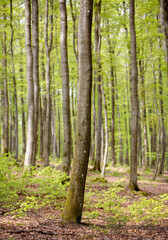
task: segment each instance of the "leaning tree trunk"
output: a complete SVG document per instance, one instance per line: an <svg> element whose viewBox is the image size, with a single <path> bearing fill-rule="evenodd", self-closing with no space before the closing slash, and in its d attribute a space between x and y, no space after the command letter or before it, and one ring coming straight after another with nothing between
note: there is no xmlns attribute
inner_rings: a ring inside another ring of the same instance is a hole
<svg viewBox="0 0 168 240"><path fill-rule="evenodd" d="M62 168L69 176L71 157L71 132L70 111L70 107L69 86L69 72L68 59L67 38L67 15L66 4L66 0L60 0L60 4L61 24L61 34L60 39L61 53L61 57L62 77L62 89L63 97L62 95L63 101L63 120L64 134L63 151L63 155Z"/></svg>
<svg viewBox="0 0 168 240"><path fill-rule="evenodd" d="M77 131L74 162L71 177L68 195L63 213L63 220L70 222L80 223L81 219L84 199L85 184L88 164L89 156L91 133L91 100L92 78L92 63L91 40L92 14L93 8L93 0L81 0L80 3L79 29L78 49L79 53L79 81L77 95Z"/></svg>
<svg viewBox="0 0 168 240"><path fill-rule="evenodd" d="M131 189L135 190L139 190L139 188L137 182L137 150L138 130L138 72L137 68L136 47L136 43L135 22L135 0L130 0L129 3L129 12L130 10L129 17L130 26L131 46L131 151L130 172L130 181L129 185Z"/></svg>
<svg viewBox="0 0 168 240"><path fill-rule="evenodd" d="M30 0L25 0L25 43L26 47L27 63L26 73L27 81L27 87L28 107L28 113L27 132L27 136L26 151L25 160L24 164L25 168L30 168L31 165L33 161L34 140L34 92L33 73L33 59L31 41L31 9Z"/></svg>

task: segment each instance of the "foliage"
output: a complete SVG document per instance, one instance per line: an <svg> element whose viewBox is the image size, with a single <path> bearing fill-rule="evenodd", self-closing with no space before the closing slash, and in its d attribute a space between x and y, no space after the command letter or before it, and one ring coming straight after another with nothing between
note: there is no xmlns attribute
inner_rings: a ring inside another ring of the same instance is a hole
<svg viewBox="0 0 168 240"><path fill-rule="evenodd" d="M50 205L61 208L63 207L63 203L62 198L65 198L66 194L66 189L69 184L69 177L66 176L66 174L56 170L57 169L49 167L43 168L32 168L30 172L23 173L21 168L15 165L15 161L7 157L0 157L0 182L1 186L0 191L0 202L3 207L7 207L13 209L12 213L18 216L25 214L30 210L33 209L35 210L46 205Z"/></svg>
<svg viewBox="0 0 168 240"><path fill-rule="evenodd" d="M85 202L85 211L86 209L85 215L90 218L95 218L99 217L101 209L107 213L107 217L104 219L109 223L109 227L117 226L122 225L129 221L138 223L141 222L147 224L157 224L159 220L166 218L168 213L168 209L167 205L168 199L168 194L164 194L157 197L151 198L143 193L139 192L139 200L135 201L131 204L131 196L127 195L123 197L121 192L124 191L124 185L123 179L116 182L111 185L108 189L101 192L101 193L96 190L91 190L86 193ZM93 208L93 211L89 210Z"/></svg>

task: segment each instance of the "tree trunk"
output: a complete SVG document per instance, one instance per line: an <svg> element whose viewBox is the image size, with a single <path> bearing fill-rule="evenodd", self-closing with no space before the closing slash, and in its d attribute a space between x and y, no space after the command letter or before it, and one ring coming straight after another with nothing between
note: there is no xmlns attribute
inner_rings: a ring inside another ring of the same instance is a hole
<svg viewBox="0 0 168 240"><path fill-rule="evenodd" d="M105 95L103 87L103 82L102 84L102 90L103 102L105 114L105 150L103 160L103 165L101 175L101 177L105 178L104 177L106 164L107 160L108 148L108 120L107 111L107 107Z"/></svg>
<svg viewBox="0 0 168 240"><path fill-rule="evenodd" d="M131 189L136 190L138 191L139 189L137 182L137 150L138 130L138 72L137 68L136 47L136 43L135 22L135 0L130 0L129 3L129 8L130 12L129 16L130 26L131 46L131 151L130 172L130 181L129 185Z"/></svg>
<svg viewBox="0 0 168 240"><path fill-rule="evenodd" d="M67 38L67 15L66 4L66 0L60 0L60 4L61 24L61 33L60 37L61 55L62 78L62 83L63 103L63 117L64 135L63 150L63 154L62 169L69 175L71 159L71 132L70 111L70 107L69 86L69 72L68 59Z"/></svg>
<svg viewBox="0 0 168 240"><path fill-rule="evenodd" d="M32 27L33 45L33 71L34 89L34 148L33 155L34 153L32 165L35 166L36 156L37 151L38 147L38 120L39 102L39 40L38 21L38 0L33 0L32 3Z"/></svg>
<svg viewBox="0 0 168 240"><path fill-rule="evenodd" d="M161 161L160 163L159 174L163 174L164 172L165 160L166 144L166 136L165 129L164 118L164 114L163 99L162 101L163 97L163 85L162 80L161 63L160 64L161 60L162 59L159 59L159 80L160 90L159 88L160 96L160 103L161 119L161 123L160 121L161 125Z"/></svg>
<svg viewBox="0 0 168 240"><path fill-rule="evenodd" d="M28 107L28 115L27 132L27 136L26 151L25 160L24 164L25 168L30 168L33 162L34 141L34 91L33 72L33 59L31 41L31 9L30 0L25 0L25 43L26 47L27 63L26 73L27 81L27 87Z"/></svg>
<svg viewBox="0 0 168 240"><path fill-rule="evenodd" d="M140 72L141 86L142 105L142 110L143 126L143 131L144 153L143 160L144 158L143 166L145 166L145 168L149 168L149 158L147 154L148 154L148 146L147 129L147 121L146 104L145 87L145 82L144 84L145 79L144 74L144 61L142 60L140 60L139 63Z"/></svg>
<svg viewBox="0 0 168 240"><path fill-rule="evenodd" d="M70 222L80 223L81 219L84 199L85 184L88 164L91 134L91 100L92 78L92 63L91 40L92 14L93 8L93 0L81 0L80 3L79 29L78 49L79 53L79 81L77 95L77 133L75 151L75 156L74 161L69 188L68 195L63 213L63 220Z"/></svg>
<svg viewBox="0 0 168 240"><path fill-rule="evenodd" d="M101 154L102 144L102 102L101 83L101 72L100 54L101 44L100 25L100 20L101 4L101 0L97 0L95 4L96 9L95 16L95 44L96 64L95 77L97 84L98 102L98 111L97 126L96 149L96 159L95 163L96 163L95 169L98 171L100 171L101 160L102 158Z"/></svg>
<svg viewBox="0 0 168 240"><path fill-rule="evenodd" d="M18 160L18 112L17 95L16 87L15 70L14 60L13 51L13 33L14 35L13 28L13 24L12 19L13 21L12 5L12 0L10 0L10 17L11 33L10 47L11 51L12 65L12 74L14 90L14 96L15 112L15 135L14 133L15 137L15 159Z"/></svg>
<svg viewBox="0 0 168 240"><path fill-rule="evenodd" d="M8 90L7 71L7 57L6 34L6 30L4 30L3 33L2 47L3 51L2 66L2 70L3 88L2 94L3 102L2 100L3 113L3 117L2 134L2 154L8 153L9 151L9 113L8 94ZM2 17L3 15L3 21L6 29L6 4L4 4L3 7L4 13L3 11Z"/></svg>
<svg viewBox="0 0 168 240"><path fill-rule="evenodd" d="M21 96L21 107L22 123L22 154L25 155L26 151L26 123L25 118L24 103L24 99L23 94ZM21 66L20 68L20 76L22 83L21 88L21 92L23 93L23 70Z"/></svg>
<svg viewBox="0 0 168 240"><path fill-rule="evenodd" d="M49 9L48 4L49 6L48 0L46 0L46 5L45 12L46 10L45 21L45 40L46 56L47 60L46 65L46 115L44 125L44 129L43 140L44 138L43 145L43 150L44 166L49 166L49 161L50 143L50 133L51 115L51 103L50 84L50 55L52 47L53 35L53 0L51 0L51 8L50 21L51 27L50 42L48 45L48 15Z"/></svg>
<svg viewBox="0 0 168 240"><path fill-rule="evenodd" d="M108 34L109 55L110 53L110 67L111 83L111 97L112 111L111 128L111 136L112 134L111 141L111 146L112 162L112 163L114 167L116 163L115 150L115 93L114 76L114 67L113 58L114 50L112 50L111 41L110 42L110 37Z"/></svg>

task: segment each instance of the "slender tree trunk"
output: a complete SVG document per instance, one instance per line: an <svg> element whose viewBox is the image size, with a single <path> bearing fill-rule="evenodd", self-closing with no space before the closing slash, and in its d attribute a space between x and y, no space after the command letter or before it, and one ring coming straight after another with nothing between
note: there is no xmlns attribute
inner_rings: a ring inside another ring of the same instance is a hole
<svg viewBox="0 0 168 240"><path fill-rule="evenodd" d="M40 130L40 139L39 154L39 159L41 159L42 161L43 155L43 113L42 115L43 111L42 110L41 97L39 97L39 120L40 128L39 126Z"/></svg>
<svg viewBox="0 0 168 240"><path fill-rule="evenodd" d="M13 149L12 148L13 134L13 121L12 106L12 95L10 90L9 93L9 102L11 107L10 108L9 124L9 131L10 129L9 134L9 151L12 155Z"/></svg>
<svg viewBox="0 0 168 240"><path fill-rule="evenodd" d="M53 0L51 0L51 10L50 21L51 27L50 42L48 45L48 15L49 9L48 4L49 6L48 0L46 0L46 5L45 12L46 10L45 21L45 40L46 56L47 60L46 65L46 115L44 125L44 129L43 140L44 138L43 145L44 166L48 166L49 165L49 161L50 143L50 133L51 115L51 103L50 84L50 55L52 47L53 35L52 30L53 32L53 12L52 14L53 8Z"/></svg>
<svg viewBox="0 0 168 240"><path fill-rule="evenodd" d="M9 151L9 113L8 94L8 89L7 70L7 58L6 33L6 4L4 4L3 7L3 11L4 11L2 15L3 17L4 27L3 36L2 47L3 51L2 66L2 71L3 87L2 96L3 100L2 102L3 112L3 116L2 135L2 154L8 153Z"/></svg>
<svg viewBox="0 0 168 240"><path fill-rule="evenodd" d="M38 21L38 0L33 0L32 3L32 27L33 45L33 71L34 89L34 148L33 155L34 153L32 165L35 166L36 156L37 151L38 147L38 119L39 101L39 40Z"/></svg>
<svg viewBox="0 0 168 240"><path fill-rule="evenodd" d="M165 160L166 144L166 136L165 129L164 118L164 114L163 99L162 101L163 97L163 86L162 79L161 64L160 65L161 60L159 58L159 76L160 92L159 90L160 94L160 102L161 118L161 159L159 171L159 174L163 174L164 172Z"/></svg>
<svg viewBox="0 0 168 240"><path fill-rule="evenodd" d="M26 151L26 124L25 117L24 104L23 89L23 70L21 66L20 69L20 73L21 83L22 81L21 89L22 95L20 100L21 102L21 107L22 123L22 154L25 155Z"/></svg>
<svg viewBox="0 0 168 240"><path fill-rule="evenodd" d="M93 0L81 0L80 3L79 29L78 49L79 53L79 80L77 96L77 132L74 162L71 177L68 195L63 213L63 220L69 222L81 223L81 219L84 199L85 184L87 171L89 156L91 133L91 107L92 73L92 63L91 40L92 14L93 8Z"/></svg>
<svg viewBox="0 0 168 240"><path fill-rule="evenodd" d="M95 44L96 62L96 67L95 76L97 84L98 102L98 109L97 126L96 149L96 164L95 169L98 171L100 171L101 160L102 158L101 153L102 145L102 102L101 83L101 72L100 53L101 45L100 26L100 20L101 4L101 0L96 0L95 5L96 9L95 14Z"/></svg>
<svg viewBox="0 0 168 240"><path fill-rule="evenodd" d="M59 107L57 109L57 114L58 118L57 116L58 125L57 138L58 139L57 142L57 157L60 158L61 146L61 122L60 111ZM58 107L60 103L59 104L60 100L59 97L58 100ZM59 91L59 89L58 92L58 98L60 95Z"/></svg>
<svg viewBox="0 0 168 240"><path fill-rule="evenodd" d="M69 72L68 59L67 38L67 15L66 4L66 0L60 0L60 4L61 24L61 34L60 39L61 53L61 57L62 77L62 81L63 101L63 119L64 133L63 152L63 156L62 169L69 175L71 159L71 132L70 111L70 107L69 86Z"/></svg>
<svg viewBox="0 0 168 240"><path fill-rule="evenodd" d="M24 164L25 168L29 168L32 165L33 161L34 141L34 91L33 72L33 59L31 41L31 9L30 0L25 0L25 43L26 47L27 63L26 73L27 81L27 87L28 107L28 115L27 132L27 136L26 151L25 160Z"/></svg>
<svg viewBox="0 0 168 240"><path fill-rule="evenodd" d="M138 130L138 72L137 68L136 47L136 43L135 22L135 0L130 0L129 3L129 9L130 13L129 17L130 25L131 45L131 151L130 172L130 188L138 191L139 189L137 182L137 150Z"/></svg>
<svg viewBox="0 0 168 240"><path fill-rule="evenodd" d="M77 15L75 11L74 12L74 8L73 5L72 0L70 0L70 4L71 12L73 23L73 48L77 64L78 67L78 53L76 47L78 41L77 30L76 22L77 20Z"/></svg>
<svg viewBox="0 0 168 240"><path fill-rule="evenodd" d="M94 166L94 170L96 170L95 155L95 145L96 129L96 110L95 101L96 85L95 79L94 78L93 86L92 101L93 111L92 130L92 137L91 152L92 152L91 155L91 161L93 162Z"/></svg>
<svg viewBox="0 0 168 240"><path fill-rule="evenodd" d="M144 62L145 61L141 60L139 62L140 73L141 83L141 89L142 103L142 107L143 115L142 113L143 121L143 134L144 150L144 154L143 158L144 160L143 167L144 165L146 169L147 168L149 167L149 158L147 154L148 154L148 146L147 129L147 119L146 104L145 87L145 82L144 84L145 79L144 74Z"/></svg>
<svg viewBox="0 0 168 240"><path fill-rule="evenodd" d="M55 160L56 154L56 136L55 121L55 95L53 90L53 98L52 96L53 101L52 116L52 135L53 149L52 154L53 152L53 160Z"/></svg>
<svg viewBox="0 0 168 240"><path fill-rule="evenodd" d="M40 142L39 153L39 157L43 163L44 159L43 151L44 147L44 136L43 138L44 130L45 121L46 113L45 115L46 111L46 107L45 103L43 106L44 101L43 103L45 97L44 96L42 93L42 88L41 86L40 93L41 91L41 96L39 98L39 114L40 130ZM45 73L44 56L44 46L42 46L41 49L41 65L42 77L42 81L45 82Z"/></svg>
<svg viewBox="0 0 168 240"><path fill-rule="evenodd" d="M116 109L117 107L117 114L118 124L119 130L118 128L119 132L119 162L122 166L123 164L123 139L122 139L123 137L121 131L121 120L120 120L121 118L120 113L119 104L115 104L117 105ZM115 80L116 92L115 90L116 94L116 100L120 99L118 97L117 82L117 78L115 75Z"/></svg>
<svg viewBox="0 0 168 240"><path fill-rule="evenodd" d="M13 28L13 24L12 19L13 21L12 5L12 0L10 0L10 19L11 31L11 35L10 46L12 62L12 74L14 90L14 96L15 112L15 159L18 160L18 112L17 95L16 85L15 72L14 58L13 53L13 35L14 33Z"/></svg>
<svg viewBox="0 0 168 240"><path fill-rule="evenodd" d="M103 165L101 175L101 177L105 178L104 177L106 164L107 160L108 148L108 120L107 111L107 107L105 95L103 87L103 83L102 82L102 87L101 91L102 89L103 102L105 114L105 150L103 160Z"/></svg>
<svg viewBox="0 0 168 240"><path fill-rule="evenodd" d="M112 164L114 165L116 164L115 149L115 93L114 76L114 67L113 58L114 50L112 50L110 38L109 34L108 36L109 53L110 55L110 63L111 67L110 65L111 82L111 98L112 108L112 112L111 129L111 136L112 134L111 141L111 148L112 160Z"/></svg>

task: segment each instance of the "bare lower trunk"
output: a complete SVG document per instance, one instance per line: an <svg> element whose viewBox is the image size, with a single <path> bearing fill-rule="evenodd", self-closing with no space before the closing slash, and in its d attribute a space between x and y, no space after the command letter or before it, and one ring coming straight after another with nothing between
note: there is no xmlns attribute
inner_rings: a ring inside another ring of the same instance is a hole
<svg viewBox="0 0 168 240"><path fill-rule="evenodd" d="M49 161L50 143L50 133L51 115L51 102L50 83L50 56L52 48L53 34L53 1L51 0L51 9L50 20L51 28L50 39L50 43L48 43L48 18L49 6L48 0L46 0L46 7L45 12L46 10L45 21L45 40L46 58L47 58L46 63L46 113L44 125L43 142L43 150L44 166L48 166L49 165Z"/></svg>
<svg viewBox="0 0 168 240"><path fill-rule="evenodd" d="M14 90L14 96L15 112L15 128L14 132L15 138L15 159L18 160L18 112L17 95L15 74L15 69L13 53L13 33L14 35L13 28L13 24L12 19L13 21L12 6L12 0L10 0L10 18L11 32L11 36L10 47L11 51L12 65L12 74Z"/></svg>
<svg viewBox="0 0 168 240"><path fill-rule="evenodd" d="M68 58L67 39L67 15L66 4L66 0L60 0L60 4L61 22L61 34L60 38L61 52L61 57L62 77L62 81L63 101L63 119L64 133L63 152L63 160L62 165L63 165L62 169L69 175L71 158L71 131L70 112L70 106L69 87L69 73Z"/></svg>
<svg viewBox="0 0 168 240"><path fill-rule="evenodd" d="M96 148L96 159L95 163L96 163L95 169L98 171L100 171L101 160L102 158L101 152L102 146L102 102L101 83L101 69L100 56L101 44L100 25L100 20L101 4L101 0L97 0L96 2L95 0L95 9L96 7L95 16L95 52L96 64L95 77L97 84L98 102L98 108L97 125Z"/></svg>
<svg viewBox="0 0 168 240"><path fill-rule="evenodd" d="M7 57L6 40L6 31L4 31L3 33L3 37L2 46L3 50L2 67L2 71L3 87L2 96L3 100L2 102L3 112L3 116L2 135L2 154L8 153L9 151L9 115L8 111L9 107L8 100L8 89L7 72ZM4 11L3 14L3 19L5 27L6 27L6 14L5 12L6 8L6 4L2 6Z"/></svg>
<svg viewBox="0 0 168 240"><path fill-rule="evenodd" d="M24 155L26 152L26 123L25 118L24 103L24 98L25 97L21 96L21 107L22 123L22 154ZM21 89L22 94L23 92L23 70L21 66L20 68L20 77L22 82Z"/></svg>
<svg viewBox="0 0 168 240"><path fill-rule="evenodd" d="M131 46L131 153L130 172L130 188L134 190L139 190L139 188L137 182L137 150L138 130L138 72L137 68L136 49L136 42L135 23L134 17L135 15L135 2L134 0L130 0L130 5L129 11L130 9L130 15L129 19L130 23Z"/></svg>
<svg viewBox="0 0 168 240"><path fill-rule="evenodd" d="M32 27L33 45L33 70L34 88L34 150L33 155L34 153L32 165L35 166L36 156L37 151L38 147L38 119L39 101L39 48L38 23L38 0L33 0L32 3Z"/></svg>
<svg viewBox="0 0 168 240"><path fill-rule="evenodd" d="M79 39L78 43L79 57L79 80L77 96L77 132L74 162L71 177L68 195L62 217L65 221L69 222L73 222L80 223L82 214L84 198L85 184L88 164L89 156L91 133L91 99L92 77L92 69L91 36L92 17L93 1L91 0L81 0L80 3L79 29Z"/></svg>
<svg viewBox="0 0 168 240"><path fill-rule="evenodd" d="M102 90L103 102L105 114L105 148L103 161L103 165L101 175L101 177L104 177L106 164L107 160L108 148L108 120L107 111L107 107L105 95L103 87L103 84L102 86Z"/></svg>
<svg viewBox="0 0 168 240"><path fill-rule="evenodd" d="M26 151L25 160L24 164L25 168L30 168L33 162L34 138L34 92L33 73L33 59L31 43L31 11L30 0L25 0L25 42L26 46L27 64L26 72L27 82L27 86L28 106L28 115L27 132L27 136Z"/></svg>

